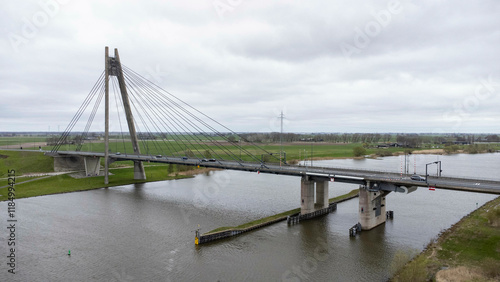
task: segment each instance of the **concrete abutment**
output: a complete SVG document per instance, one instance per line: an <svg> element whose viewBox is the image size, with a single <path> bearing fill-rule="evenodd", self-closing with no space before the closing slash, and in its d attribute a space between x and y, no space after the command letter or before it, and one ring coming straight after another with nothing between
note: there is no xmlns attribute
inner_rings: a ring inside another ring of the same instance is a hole
<svg viewBox="0 0 500 282"><path fill-rule="evenodd" d="M95 176L99 175L100 171L100 157L86 156L64 155L55 155L54 158L54 172L80 171L84 171L86 176Z"/></svg>
<svg viewBox="0 0 500 282"><path fill-rule="evenodd" d="M359 189L359 221L362 230L368 230L372 229L381 224L385 223L386 219L386 196L389 192L380 190L378 191L370 191L367 186L361 185Z"/></svg>

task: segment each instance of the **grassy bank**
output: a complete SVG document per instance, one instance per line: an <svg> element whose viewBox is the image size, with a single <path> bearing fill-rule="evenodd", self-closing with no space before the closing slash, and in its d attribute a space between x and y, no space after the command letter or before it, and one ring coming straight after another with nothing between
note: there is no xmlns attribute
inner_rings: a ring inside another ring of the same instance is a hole
<svg viewBox="0 0 500 282"><path fill-rule="evenodd" d="M14 169L17 175L33 172L53 172L53 158L42 154L37 152L8 151L0 151L0 178L7 177L7 171L13 169ZM1 183L0 186L4 186Z"/></svg>
<svg viewBox="0 0 500 282"><path fill-rule="evenodd" d="M283 217L291 216L300 212L300 207L295 209L291 210L281 213L263 218L252 221L241 225L228 227L229 226L217 228L208 232L203 234L204 235L228 230L232 230L245 229L254 226L273 221ZM358 189L355 189L350 192L344 195L343 195L329 199L329 203L336 202L340 202L353 197L358 194Z"/></svg>
<svg viewBox="0 0 500 282"><path fill-rule="evenodd" d="M354 197L358 195L359 191L359 189L354 189L348 193L337 197L331 198L329 199L329 203L336 202L338 203Z"/></svg>
<svg viewBox="0 0 500 282"><path fill-rule="evenodd" d="M497 197L462 219L452 227L445 231L436 239L431 241L425 250L397 272L392 281L424 281L428 280L439 281L500 281L500 197ZM401 261L401 258L395 258L394 262ZM404 256L402 253L396 256Z"/></svg>
<svg viewBox="0 0 500 282"><path fill-rule="evenodd" d="M76 179L66 174L53 176L30 182L15 185L16 199L23 198L45 195L62 193L80 191L128 184L149 182L175 179L188 178L192 176L178 174L169 176L167 170L167 166L151 166L145 168L147 180L133 180L133 168L114 169L109 171L114 175L109 175L109 184L104 186L104 177L92 177ZM7 187L0 189L0 201L7 200ZM19 182L24 180L15 179ZM4 184L7 185L7 180Z"/></svg>

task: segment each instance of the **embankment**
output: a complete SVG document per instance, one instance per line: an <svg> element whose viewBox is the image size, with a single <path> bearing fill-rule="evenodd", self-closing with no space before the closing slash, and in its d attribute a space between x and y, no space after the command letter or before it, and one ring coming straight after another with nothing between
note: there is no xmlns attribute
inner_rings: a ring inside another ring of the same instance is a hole
<svg viewBox="0 0 500 282"><path fill-rule="evenodd" d="M432 240L422 252L401 268L391 280L396 281L500 281L500 198L499 196L463 218L451 227L440 234L437 238Z"/></svg>
<svg viewBox="0 0 500 282"><path fill-rule="evenodd" d="M208 232L201 235L197 236L195 240L195 244L200 244L234 236L239 235L243 233L251 231L285 220L290 216L298 215L300 212L300 208L295 209L253 221L238 226L232 227L221 227ZM359 196L359 189L355 189L350 192L346 194L336 197L329 199L329 203L339 203Z"/></svg>

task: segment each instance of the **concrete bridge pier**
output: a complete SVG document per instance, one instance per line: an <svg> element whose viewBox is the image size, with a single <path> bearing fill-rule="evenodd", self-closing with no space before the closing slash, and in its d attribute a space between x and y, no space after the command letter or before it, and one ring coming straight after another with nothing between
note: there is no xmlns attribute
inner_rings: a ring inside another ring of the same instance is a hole
<svg viewBox="0 0 500 282"><path fill-rule="evenodd" d="M391 192L381 190L377 191L370 191L369 187L370 183L365 186L361 185L359 189L359 222L361 225L362 230L369 230L381 224L385 223L386 219L386 203L385 199L386 195Z"/></svg>
<svg viewBox="0 0 500 282"><path fill-rule="evenodd" d="M321 209L328 208L329 204L328 199L329 188L328 185L328 181L315 181L311 179L307 176L302 176L301 181L301 215L307 214Z"/></svg>
<svg viewBox="0 0 500 282"><path fill-rule="evenodd" d="M84 163L86 176L98 176L100 172L100 157L84 157Z"/></svg>
<svg viewBox="0 0 500 282"><path fill-rule="evenodd" d="M137 180L145 180L146 178L146 176L144 166L142 161L134 161L134 179Z"/></svg>

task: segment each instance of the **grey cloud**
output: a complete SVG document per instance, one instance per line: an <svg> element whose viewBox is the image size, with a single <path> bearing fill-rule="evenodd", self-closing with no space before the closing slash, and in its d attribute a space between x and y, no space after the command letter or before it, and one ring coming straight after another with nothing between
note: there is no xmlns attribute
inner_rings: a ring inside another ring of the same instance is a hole
<svg viewBox="0 0 500 282"><path fill-rule="evenodd" d="M37 1L9 2L2 11L1 23L3 35L0 44L0 95L5 98L14 95L2 109L0 131L19 130L36 130L68 123L104 68L103 61L104 46L119 49L123 64L152 79L170 92L237 131L275 130L272 125L277 112L285 108L288 120L286 131L362 131L366 132L403 131L431 131L439 128L465 132L498 132L500 88L500 71L497 48L500 43L498 30L500 5L495 1L472 2L468 1L401 1L402 11L391 16L391 21L362 48L356 47L355 40L357 29L363 31L369 23L377 20L374 14L387 9L389 1L313 1L301 2L279 1L243 1L221 19L210 1L199 1L85 2L70 1L43 27L15 52L7 35L11 32L20 33L24 17L28 18L41 9ZM466 115L457 110L467 101L475 97L475 90L487 76L493 76L497 84L495 94L466 109ZM343 42L358 48L358 52L347 58L340 47ZM456 127L457 116L463 121Z"/></svg>

